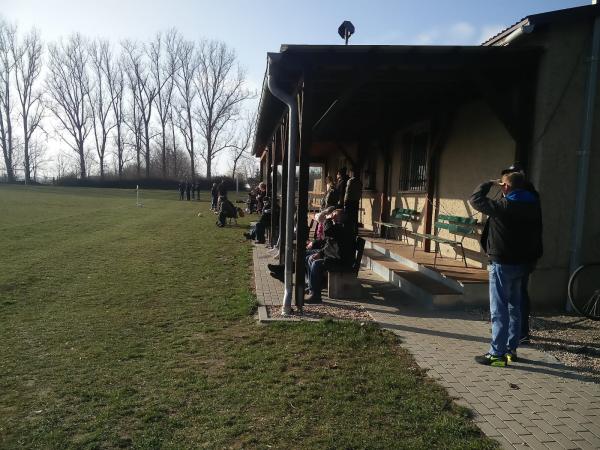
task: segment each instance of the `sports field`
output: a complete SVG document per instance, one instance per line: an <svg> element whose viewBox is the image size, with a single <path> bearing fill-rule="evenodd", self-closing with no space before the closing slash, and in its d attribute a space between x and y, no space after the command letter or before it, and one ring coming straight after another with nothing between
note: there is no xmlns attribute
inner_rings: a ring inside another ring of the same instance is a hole
<svg viewBox="0 0 600 450"><path fill-rule="evenodd" d="M207 202L179 202L175 191L144 191L144 208L136 208L134 191L104 189L0 186L0 448L313 448L493 448L494 442L484 439L463 410L455 408L445 393L423 375L393 336L368 325L334 322L259 326L254 319L250 246L241 236L246 218L237 227L217 228Z"/></svg>

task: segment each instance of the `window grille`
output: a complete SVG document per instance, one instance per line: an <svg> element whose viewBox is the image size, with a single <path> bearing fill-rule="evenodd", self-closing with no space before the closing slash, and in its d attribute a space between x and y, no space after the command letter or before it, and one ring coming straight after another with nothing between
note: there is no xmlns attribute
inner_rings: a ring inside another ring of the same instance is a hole
<svg viewBox="0 0 600 450"><path fill-rule="evenodd" d="M401 158L401 174L399 186L399 191L425 192L427 188L427 176L429 133L425 132L411 132L405 135Z"/></svg>

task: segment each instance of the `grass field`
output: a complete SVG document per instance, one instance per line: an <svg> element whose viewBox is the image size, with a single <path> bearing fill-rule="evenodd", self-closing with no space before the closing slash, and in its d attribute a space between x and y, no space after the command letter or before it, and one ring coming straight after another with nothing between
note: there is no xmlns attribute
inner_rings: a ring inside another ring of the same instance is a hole
<svg viewBox="0 0 600 450"><path fill-rule="evenodd" d="M496 444L482 437L463 410L453 407L445 392L425 378L393 336L368 325L329 322L259 326L253 318L255 303L251 288L251 247L241 238L242 226L217 229L206 202L177 202L177 192L144 191L144 208L136 208L133 191L68 188L0 186L0 448L437 448L492 448Z"/></svg>

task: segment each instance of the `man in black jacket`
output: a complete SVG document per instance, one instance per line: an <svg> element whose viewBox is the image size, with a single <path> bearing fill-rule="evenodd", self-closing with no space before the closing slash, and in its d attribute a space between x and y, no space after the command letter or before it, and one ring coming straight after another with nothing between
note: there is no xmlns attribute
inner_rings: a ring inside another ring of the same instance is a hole
<svg viewBox="0 0 600 450"><path fill-rule="evenodd" d="M499 200L492 200L486 196L496 181L485 182L478 186L470 199L470 206L489 217L481 237L481 244L490 261L489 270L490 306L492 328L492 338L489 352L483 356L475 358L478 363L495 366L505 366L508 362L516 360L516 353L520 337L520 323L521 283L530 266L542 255L542 222L539 198L532 193L526 190L526 180L520 172L513 172L502 176L500 181L503 197Z"/></svg>
<svg viewBox="0 0 600 450"><path fill-rule="evenodd" d="M321 303L321 286L325 272L329 270L350 267L355 259L355 248L354 241L355 237L351 228L345 225L344 220L344 211L340 209L334 211L331 221L326 221L324 230L325 238L319 250L307 256L308 287L310 291L310 295L306 298L305 303L309 304L314 303ZM311 247L317 247L316 244Z"/></svg>

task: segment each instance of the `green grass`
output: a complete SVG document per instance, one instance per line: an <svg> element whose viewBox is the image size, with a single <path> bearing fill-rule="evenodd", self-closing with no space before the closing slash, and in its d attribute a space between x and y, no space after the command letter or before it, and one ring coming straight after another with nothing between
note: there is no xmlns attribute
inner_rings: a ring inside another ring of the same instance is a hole
<svg viewBox="0 0 600 450"><path fill-rule="evenodd" d="M66 188L0 186L0 448L413 448L494 448L471 422L465 410L454 407L443 390L425 377L391 334L354 323L324 322L259 326L253 318L255 302L251 289L251 248L241 237L242 227L216 228L207 202L177 202L177 192L144 191L144 208L136 208L134 191Z"/></svg>

